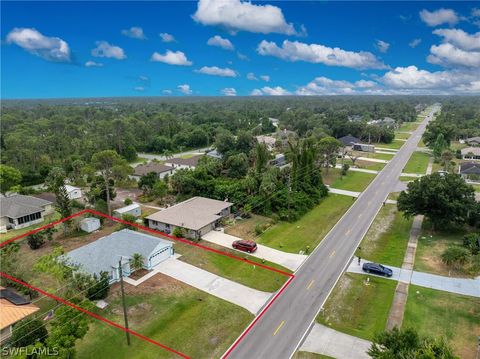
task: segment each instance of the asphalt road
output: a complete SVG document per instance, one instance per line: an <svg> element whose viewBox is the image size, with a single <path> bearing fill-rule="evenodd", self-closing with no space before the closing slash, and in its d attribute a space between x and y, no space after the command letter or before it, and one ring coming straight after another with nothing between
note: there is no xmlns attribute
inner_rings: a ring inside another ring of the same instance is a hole
<svg viewBox="0 0 480 359"><path fill-rule="evenodd" d="M284 291L239 343L228 356L228 358L243 359L286 359L291 357L308 332L314 320L339 278L350 262L355 251L389 193L394 189L399 176L412 154L415 150L428 122L433 114L433 109L394 157L375 178L370 185L355 202L349 210L328 234L297 271L294 279Z"/></svg>

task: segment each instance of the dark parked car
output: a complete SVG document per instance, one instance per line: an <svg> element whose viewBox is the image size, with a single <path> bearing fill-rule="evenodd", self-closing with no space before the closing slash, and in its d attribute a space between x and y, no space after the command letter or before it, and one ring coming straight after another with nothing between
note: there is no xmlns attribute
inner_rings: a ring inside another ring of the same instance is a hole
<svg viewBox="0 0 480 359"><path fill-rule="evenodd" d="M368 272L366 273L371 273L384 276L391 277L393 273L391 269L383 266L383 265L375 263L364 263L362 267L363 271Z"/></svg>
<svg viewBox="0 0 480 359"><path fill-rule="evenodd" d="M254 241L250 240L237 240L232 243L232 248L251 253L255 252L257 249L257 245Z"/></svg>

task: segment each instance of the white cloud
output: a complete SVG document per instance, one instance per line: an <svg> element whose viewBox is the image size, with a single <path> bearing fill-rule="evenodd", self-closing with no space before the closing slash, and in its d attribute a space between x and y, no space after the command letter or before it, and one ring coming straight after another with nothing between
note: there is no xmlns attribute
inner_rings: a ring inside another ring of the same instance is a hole
<svg viewBox="0 0 480 359"><path fill-rule="evenodd" d="M192 89L191 91L190 85L186 84L180 84L182 85L178 85L177 88L180 92L186 95L188 95L192 94Z"/></svg>
<svg viewBox="0 0 480 359"><path fill-rule="evenodd" d="M270 76L266 75L261 75L260 78L261 79L266 82L269 82L270 80Z"/></svg>
<svg viewBox="0 0 480 359"><path fill-rule="evenodd" d="M97 47L93 49L92 50L91 52L92 56L97 57L114 58L120 60L124 59L127 57L126 56L123 49L117 46L109 44L107 41L97 41L96 43Z"/></svg>
<svg viewBox="0 0 480 359"><path fill-rule="evenodd" d="M292 23L287 23L281 9L272 5L256 5L249 2L245 2L238 0L199 0L196 13L192 16L195 21L204 25L220 26L228 30L233 33L239 31L244 31L267 34L268 33L279 33L289 35L297 35L299 34L295 29Z"/></svg>
<svg viewBox="0 0 480 359"><path fill-rule="evenodd" d="M229 68L220 68L216 66L208 67L210 66L204 66L198 70L196 70L196 72L209 75L225 77L236 77L237 73L233 70Z"/></svg>
<svg viewBox="0 0 480 359"><path fill-rule="evenodd" d="M22 48L28 52L44 59L45 60L55 62L71 62L71 53L68 43L57 37L48 37L42 34L34 28L13 28L8 34L5 41L9 44L15 44Z"/></svg>
<svg viewBox="0 0 480 359"><path fill-rule="evenodd" d="M480 17L480 8L472 8L471 15L475 17Z"/></svg>
<svg viewBox="0 0 480 359"><path fill-rule="evenodd" d="M136 27L134 26L129 29L125 29L121 31L121 34L128 37L141 40L147 39L142 28L140 27Z"/></svg>
<svg viewBox="0 0 480 359"><path fill-rule="evenodd" d="M250 95L253 96L265 95L272 96L278 96L291 95L291 93L287 90L279 86L274 87L270 87L266 86L267 87L263 87L260 89L255 89L251 91Z"/></svg>
<svg viewBox="0 0 480 359"><path fill-rule="evenodd" d="M187 66L191 66L193 63L187 59L186 55L183 52L179 51L174 52L170 50L166 50L168 51L163 55L157 52L154 52L151 57L151 61L157 62L161 62L166 63L172 65Z"/></svg>
<svg viewBox="0 0 480 359"><path fill-rule="evenodd" d="M454 25L459 22L460 19L454 10L442 8L431 12L425 9L419 12L420 17L427 25L432 27L444 24Z"/></svg>
<svg viewBox="0 0 480 359"><path fill-rule="evenodd" d="M168 43L170 42L174 42L175 40L174 36L168 33L159 33L160 39L161 37L162 42Z"/></svg>
<svg viewBox="0 0 480 359"><path fill-rule="evenodd" d="M419 69L415 66L409 66L407 67L398 67L388 72L380 79L385 85L394 90L403 90L404 93L418 93L427 90L426 93L435 94L452 94L473 93L478 90L478 85L480 81L480 73L474 70L450 70L433 72Z"/></svg>
<svg viewBox="0 0 480 359"><path fill-rule="evenodd" d="M408 45L412 48L416 48L422 41L420 38L416 38L412 40Z"/></svg>
<svg viewBox="0 0 480 359"><path fill-rule="evenodd" d="M306 85L299 88L296 92L297 95L347 95L361 93L366 93L379 86L376 82L364 80L360 80L353 83L345 80L334 80L324 77L317 77Z"/></svg>
<svg viewBox="0 0 480 359"><path fill-rule="evenodd" d="M88 60L90 61L85 62L85 66L88 67L103 67L103 63L99 63L94 61Z"/></svg>
<svg viewBox="0 0 480 359"><path fill-rule="evenodd" d="M231 88L225 88L221 90L221 93L225 96L236 96L237 94L236 90L237 89L229 87Z"/></svg>
<svg viewBox="0 0 480 359"><path fill-rule="evenodd" d="M385 53L389 50L390 46L390 44L384 41L376 39L375 46L380 52Z"/></svg>
<svg viewBox="0 0 480 359"><path fill-rule="evenodd" d="M141 92L145 90L145 87L141 86L137 86L133 88L135 89L133 90Z"/></svg>
<svg viewBox="0 0 480 359"><path fill-rule="evenodd" d="M145 82L149 82L150 80L150 78L149 77L144 75L140 75L138 79L141 81Z"/></svg>
<svg viewBox="0 0 480 359"><path fill-rule="evenodd" d="M269 55L290 61L305 61L315 63L322 63L331 66L338 66L362 69L383 69L387 67L370 52L356 52L348 51L338 48L332 48L317 44L308 44L296 41L292 42L288 40L283 41L282 47L278 47L276 43L264 40L257 46L257 52L261 55L265 56Z"/></svg>
<svg viewBox="0 0 480 359"><path fill-rule="evenodd" d="M230 40L229 40L218 35L216 35L208 39L207 44L211 46L215 46L223 48L223 49L233 51L234 49L234 47Z"/></svg>
<svg viewBox="0 0 480 359"><path fill-rule="evenodd" d="M434 64L445 66L455 66L476 67L480 67L480 52L474 51L466 51L456 47L449 43L443 43L443 44L431 46L430 50L430 54L427 58L427 61Z"/></svg>
<svg viewBox="0 0 480 359"><path fill-rule="evenodd" d="M251 72L247 74L246 77L249 80L253 81L257 81L258 79L255 75L255 74Z"/></svg>
<svg viewBox="0 0 480 359"><path fill-rule="evenodd" d="M166 90L162 90L162 93L166 95L171 95L172 93L172 91L168 89L164 89Z"/></svg>
<svg viewBox="0 0 480 359"><path fill-rule="evenodd" d="M241 60L245 61L249 61L251 59L247 58L249 57L245 55L240 52L237 52L237 57Z"/></svg>
<svg viewBox="0 0 480 359"><path fill-rule="evenodd" d="M450 43L461 49L471 51L471 50L478 51L480 50L480 32L475 33L471 35L464 31L460 29L437 29L432 32L435 34L442 37L444 42Z"/></svg>

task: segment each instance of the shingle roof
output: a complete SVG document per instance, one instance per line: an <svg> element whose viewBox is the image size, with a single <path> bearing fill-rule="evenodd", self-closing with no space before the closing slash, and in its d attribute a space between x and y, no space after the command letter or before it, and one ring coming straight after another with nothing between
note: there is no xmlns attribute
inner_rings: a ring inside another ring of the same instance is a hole
<svg viewBox="0 0 480 359"><path fill-rule="evenodd" d="M2 217L17 218L42 211L44 211L44 207L53 203L39 198L29 196L21 195L15 195L7 197L0 197L0 214Z"/></svg>
<svg viewBox="0 0 480 359"><path fill-rule="evenodd" d="M460 168L460 173L463 174L480 174L480 163L468 162L464 162L466 163L461 163Z"/></svg>
<svg viewBox="0 0 480 359"><path fill-rule="evenodd" d="M30 303L21 305L17 305L13 303L7 299L1 297L0 302L1 311L0 320L0 330L5 328L13 324L38 311L40 308L35 305ZM9 290L2 287L0 287L1 290Z"/></svg>
<svg viewBox="0 0 480 359"><path fill-rule="evenodd" d="M468 143L472 142L475 143L480 143L480 136L474 136L476 137L467 138L465 141Z"/></svg>
<svg viewBox="0 0 480 359"><path fill-rule="evenodd" d="M173 170L173 167L158 163L153 162L149 162L151 163L138 165L134 170L134 175L138 176L142 176L152 172L159 174Z"/></svg>
<svg viewBox="0 0 480 359"><path fill-rule="evenodd" d="M123 229L101 238L93 242L69 252L64 256L71 265L78 264L82 269L91 274L98 274L103 271L109 272L112 268L117 268L120 258L130 257L135 253L139 253L146 259L158 245L162 244L166 247L171 246L171 242L149 235L127 229Z"/></svg>
<svg viewBox="0 0 480 359"><path fill-rule="evenodd" d="M175 158L167 160L166 163L170 164L179 165L183 165L192 167L196 167L197 166L199 161L203 156L204 155L197 155L187 158Z"/></svg>
<svg viewBox="0 0 480 359"><path fill-rule="evenodd" d="M360 141L360 139L350 135L346 135L348 136L345 136L338 138L339 141L343 143L344 146L350 146L356 143L359 143Z"/></svg>
<svg viewBox="0 0 480 359"><path fill-rule="evenodd" d="M193 230L198 230L215 221L221 218L218 214L223 210L233 205L232 203L201 197L194 197L190 199L163 210L146 217L147 219L182 227Z"/></svg>
<svg viewBox="0 0 480 359"><path fill-rule="evenodd" d="M461 149L461 154L464 155L469 155L467 154L472 153L476 156L480 156L480 147L469 147Z"/></svg>

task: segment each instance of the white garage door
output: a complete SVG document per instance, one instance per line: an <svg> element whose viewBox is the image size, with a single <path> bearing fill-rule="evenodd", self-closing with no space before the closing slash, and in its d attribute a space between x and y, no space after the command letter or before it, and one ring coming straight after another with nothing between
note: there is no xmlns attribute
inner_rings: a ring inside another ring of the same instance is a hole
<svg viewBox="0 0 480 359"><path fill-rule="evenodd" d="M150 262L151 266L154 266L167 259L171 256L171 253L172 249L169 245L168 247L163 248L157 252L150 256Z"/></svg>

